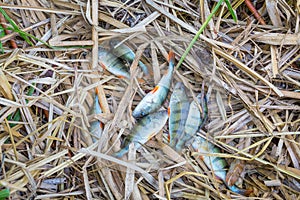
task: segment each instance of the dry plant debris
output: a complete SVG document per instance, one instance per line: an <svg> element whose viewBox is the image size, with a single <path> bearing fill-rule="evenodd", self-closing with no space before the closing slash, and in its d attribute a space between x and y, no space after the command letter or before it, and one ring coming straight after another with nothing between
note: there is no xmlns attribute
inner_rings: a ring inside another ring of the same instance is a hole
<svg viewBox="0 0 300 200"><path fill-rule="evenodd" d="M132 111L145 94L153 88L167 69L167 56L170 49L174 51L178 60L201 25L217 2L208 0L192 1L146 0L138 1L80 0L72 1L17 0L1 2L0 6L21 30L41 40L30 39L32 46L21 38L19 33L11 31L0 38L4 53L0 55L0 155L1 166L0 181L1 189L10 189L10 199L168 199L245 199L240 195L233 193L208 170L207 166L188 148L181 156L164 142L168 131L167 124L155 138L149 141L136 153L131 145L127 157L120 159L112 157L112 153L120 149L120 143L133 125ZM203 136L222 149L219 156L236 165L230 168L240 175L228 177L229 181L233 181L242 188L253 188L250 197L269 199L297 199L300 194L300 129L300 89L300 34L299 30L300 12L300 0L261 0L251 1L259 16L258 21L243 0L232 0L231 3L238 17L237 23L230 19L225 4L214 17L181 66L174 74L172 88L177 81L182 81L188 89L190 100L196 97L203 85L207 94L209 110L208 121L198 134ZM136 57L130 67L131 80L120 79L101 68L98 62L98 44L116 38L130 46L136 52ZM105 125L99 141L93 143L89 130L90 123L98 119ZM103 113L95 115L91 113L96 88ZM137 66L140 60L148 66L151 75L146 78ZM168 106L170 94L163 107ZM19 119L12 116L19 114Z"/></svg>

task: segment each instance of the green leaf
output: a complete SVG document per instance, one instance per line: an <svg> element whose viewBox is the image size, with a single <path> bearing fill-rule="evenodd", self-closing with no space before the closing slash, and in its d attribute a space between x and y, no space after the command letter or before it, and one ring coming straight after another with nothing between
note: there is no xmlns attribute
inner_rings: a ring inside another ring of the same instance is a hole
<svg viewBox="0 0 300 200"><path fill-rule="evenodd" d="M1 24L0 25L0 38L1 38L5 36L5 32ZM2 55L4 52L3 45L1 41L0 42L0 48Z"/></svg>
<svg viewBox="0 0 300 200"><path fill-rule="evenodd" d="M25 33L24 35L25 32L19 29L19 28L15 23L7 14L0 6L0 11L1 13L4 17L9 23L13 27L13 31L19 33L19 34L29 45L33 46L33 44L30 40L26 35Z"/></svg>
<svg viewBox="0 0 300 200"><path fill-rule="evenodd" d="M15 113L10 114L7 118L9 121L16 121L16 122L20 121L21 117L21 113L19 108ZM30 86L30 87L27 93L27 96L32 96L32 95L34 91L34 87ZM11 126L9 127L13 127L17 125L18 124L12 123L8 124ZM25 99L26 103L28 103L28 101L29 100ZM32 84L35 86L35 83Z"/></svg>
<svg viewBox="0 0 300 200"><path fill-rule="evenodd" d="M180 59L176 67L177 70L181 65L191 49L194 44L200 36L200 35L207 26L209 22L215 14L223 2L223 0L220 0L209 15L206 20L202 25L199 30L194 37L184 53Z"/></svg>
<svg viewBox="0 0 300 200"><path fill-rule="evenodd" d="M9 189L4 189L0 191L0 200L3 200L9 197L10 193Z"/></svg>
<svg viewBox="0 0 300 200"><path fill-rule="evenodd" d="M227 4L228 9L232 16L234 21L237 22L237 17L229 1L230 0L225 0L226 6Z"/></svg>

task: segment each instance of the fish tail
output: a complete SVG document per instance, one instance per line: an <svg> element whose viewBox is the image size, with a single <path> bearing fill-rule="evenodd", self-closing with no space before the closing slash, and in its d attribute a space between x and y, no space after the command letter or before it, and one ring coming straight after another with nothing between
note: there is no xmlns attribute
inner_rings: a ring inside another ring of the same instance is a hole
<svg viewBox="0 0 300 200"><path fill-rule="evenodd" d="M96 96L97 95L99 94L99 90L97 86L95 89Z"/></svg>
<svg viewBox="0 0 300 200"><path fill-rule="evenodd" d="M179 139L175 147L176 152L182 153L181 152L182 150L184 145L184 141L181 139Z"/></svg>
<svg viewBox="0 0 300 200"><path fill-rule="evenodd" d="M128 152L128 148L124 148L119 151L112 154L112 156L119 158L123 156Z"/></svg>
<svg viewBox="0 0 300 200"><path fill-rule="evenodd" d="M149 72L147 67L143 62L139 61L138 63L144 74L147 76L149 75Z"/></svg>
<svg viewBox="0 0 300 200"><path fill-rule="evenodd" d="M169 66L173 66L174 68L175 59L175 55L173 51L171 49L168 55L168 58Z"/></svg>
<svg viewBox="0 0 300 200"><path fill-rule="evenodd" d="M228 186L227 184L227 186L230 190L234 192L245 196L249 196L253 191L252 189L242 189L236 186L237 185Z"/></svg>

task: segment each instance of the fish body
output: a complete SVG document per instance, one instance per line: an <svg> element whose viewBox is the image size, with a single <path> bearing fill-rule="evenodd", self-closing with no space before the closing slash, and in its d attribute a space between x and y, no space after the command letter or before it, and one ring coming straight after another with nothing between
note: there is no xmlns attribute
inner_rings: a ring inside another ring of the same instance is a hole
<svg viewBox="0 0 300 200"><path fill-rule="evenodd" d="M203 111L203 115L200 111L198 106L196 102L194 100L190 105L189 110L184 129L184 132L178 141L175 148L176 152L180 152L185 144L195 136L197 131L199 130L206 120L207 116L207 101L205 95L203 98L201 93L199 94L198 94L196 98Z"/></svg>
<svg viewBox="0 0 300 200"><path fill-rule="evenodd" d="M156 111L157 110L161 107L166 98L171 84L174 68L174 53L170 51L169 56L169 67L167 72L161 79L157 85L153 90L146 94L146 95L136 107L132 113L133 117L138 118L144 117L145 116Z"/></svg>
<svg viewBox="0 0 300 200"><path fill-rule="evenodd" d="M114 55L123 59L127 61L131 64L135 58L135 53L126 45L122 43L122 44L117 40L112 39L109 43L111 50ZM147 67L143 62L139 61L138 63L140 67L144 73L145 75L149 75L149 72Z"/></svg>
<svg viewBox="0 0 300 200"><path fill-rule="evenodd" d="M208 141L203 138L199 136L196 136L192 144L192 146L195 150L201 154L205 155L200 155L200 158L206 165L215 175L217 177L223 181L230 190L236 193L244 195L249 195L252 191L253 190L248 190L242 189L238 187L235 185L228 185L226 181L226 175L227 173L225 169L227 166L227 162L222 158L215 156L206 156L205 154L220 153L220 149Z"/></svg>
<svg viewBox="0 0 300 200"><path fill-rule="evenodd" d="M175 147L175 146L178 141L178 140L183 133L184 131L186 121L188 116L190 103L187 95L185 89L184 84L180 82L177 82L174 89L170 99L169 108L169 137L168 135L169 142L171 147Z"/></svg>
<svg viewBox="0 0 300 200"><path fill-rule="evenodd" d="M94 142L96 142L98 138L100 138L102 134L102 125L100 121L98 120L97 120L90 123L90 127L89 130L92 136L93 143ZM94 99L94 104L92 110L92 114L101 114L102 112L99 102L98 95L98 90L96 87L96 91Z"/></svg>
<svg viewBox="0 0 300 200"><path fill-rule="evenodd" d="M123 78L130 79L130 74L127 67L124 64L121 59L116 56L112 53L104 48L100 46L99 48L98 55L99 62L102 68L106 69L106 70L120 78Z"/></svg>
<svg viewBox="0 0 300 200"><path fill-rule="evenodd" d="M168 111L166 110L162 110L157 112L148 115L139 120L135 125L131 131L130 135L127 136L123 144L123 148L119 151L114 154L115 157L121 157L126 153L128 152L129 146L132 141L134 144L134 148L136 149L140 148L142 144L144 144L154 136L162 129L166 122L168 118Z"/></svg>
<svg viewBox="0 0 300 200"><path fill-rule="evenodd" d="M245 165L243 160L241 160L235 159L237 160L232 160L234 161L230 163L230 166L226 176L226 183L230 186L234 185L238 180L244 170Z"/></svg>

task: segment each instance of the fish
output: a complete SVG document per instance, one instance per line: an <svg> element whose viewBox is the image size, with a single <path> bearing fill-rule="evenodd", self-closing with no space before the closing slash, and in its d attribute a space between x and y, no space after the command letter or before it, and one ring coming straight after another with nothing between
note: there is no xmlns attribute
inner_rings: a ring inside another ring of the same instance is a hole
<svg viewBox="0 0 300 200"><path fill-rule="evenodd" d="M168 58L169 64L168 70L167 72L161 79L154 89L148 93L146 95L140 102L133 111L131 115L135 118L140 118L145 116L156 111L161 107L167 96L171 84L174 68L174 61L175 57L174 52L170 51Z"/></svg>
<svg viewBox="0 0 300 200"><path fill-rule="evenodd" d="M129 70L125 65L122 60L105 48L101 46L99 46L98 51L98 57L100 66L104 69L115 75L119 78L123 78L130 79L130 75Z"/></svg>
<svg viewBox="0 0 300 200"><path fill-rule="evenodd" d="M238 180L244 170L245 164L243 160L240 160L236 159L231 163L225 179L226 183L230 186L235 184Z"/></svg>
<svg viewBox="0 0 300 200"><path fill-rule="evenodd" d="M112 38L109 42L110 47L112 52L115 56L119 57L127 61L131 64L135 58L135 54L128 46L123 43L120 43L120 41L113 39ZM141 68L143 72L147 77L149 74L149 72L147 66L141 61L138 62L140 68Z"/></svg>
<svg viewBox="0 0 300 200"><path fill-rule="evenodd" d="M198 102L202 109L203 113L202 114L196 102L194 100L190 105L189 110L184 129L184 133L182 135L179 139L175 147L176 152L181 152L183 148L184 145L188 146L188 141L192 140L196 133L204 124L207 118L208 109L207 108L207 101L205 96L202 97L202 93L199 93L196 98Z"/></svg>
<svg viewBox="0 0 300 200"><path fill-rule="evenodd" d="M188 96L187 96L184 84L181 82L177 82L175 86L172 94L170 99L169 108L169 128L168 141L171 147L175 147L175 146L178 141L178 140L184 131L186 121L188 116L190 103L189 102Z"/></svg>
<svg viewBox="0 0 300 200"><path fill-rule="evenodd" d="M90 125L89 130L92 136L93 143L94 142L95 142L101 137L103 129L103 124L98 120L96 120L90 123ZM102 112L99 102L98 94L99 92L97 87L95 90L95 93L94 102L91 114L98 115L96 114L101 114Z"/></svg>
<svg viewBox="0 0 300 200"><path fill-rule="evenodd" d="M130 133L125 139L122 145L123 146L121 150L113 154L113 156L117 157L121 157L127 153L129 149L129 146L133 141L135 150L139 149L139 148L159 132L163 127L167 121L168 117L168 111L166 110L161 110L154 113L152 113L144 117L137 121L137 122L132 129Z"/></svg>
<svg viewBox="0 0 300 200"><path fill-rule="evenodd" d="M205 154L220 153L220 149L205 139L197 135L192 143L192 145L193 149L197 151L200 155L198 156L215 175L218 178L223 181L226 186L232 191L239 194L248 196L252 191L252 189L244 189L240 188L235 185L234 184L230 185L227 183L226 178L227 173L225 169L227 167L227 163L224 158L222 158L215 156L209 156L201 155L201 154Z"/></svg>

